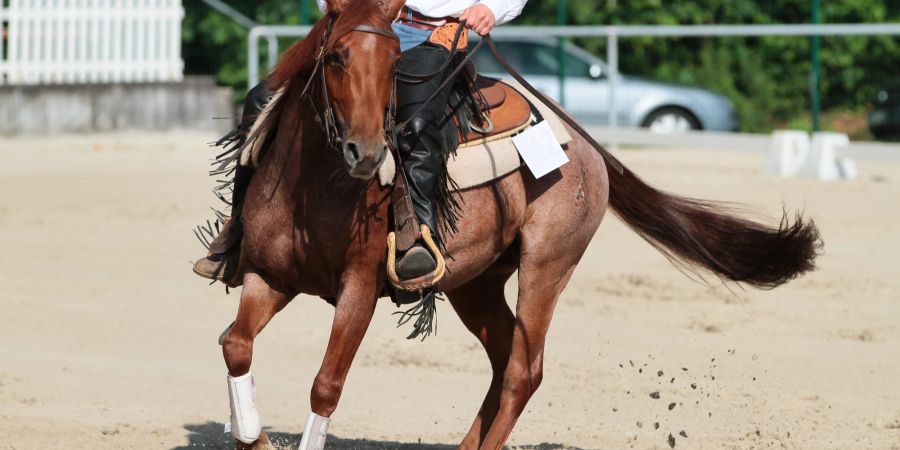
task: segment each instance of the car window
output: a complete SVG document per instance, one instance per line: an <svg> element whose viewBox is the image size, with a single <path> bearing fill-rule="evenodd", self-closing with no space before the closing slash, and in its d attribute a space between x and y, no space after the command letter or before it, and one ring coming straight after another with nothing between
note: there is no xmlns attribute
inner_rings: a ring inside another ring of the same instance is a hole
<svg viewBox="0 0 900 450"><path fill-rule="evenodd" d="M535 68L535 72L539 71L543 74L548 75L557 75L559 67L557 49L541 45L529 45L529 52Z"/></svg>
<svg viewBox="0 0 900 450"><path fill-rule="evenodd" d="M536 44L534 50L535 58L540 60L544 66L549 67L553 74L558 74L559 58L558 47L546 45ZM568 52L563 52L564 59L565 75L576 77L590 77L590 64L577 57Z"/></svg>
<svg viewBox="0 0 900 450"><path fill-rule="evenodd" d="M499 51L512 67L524 75L553 75L551 71L554 67L544 67L539 63L535 62L531 54L533 50L527 43L513 42L505 42L501 41L495 43ZM493 55L484 45L474 58L478 72L503 72L502 68Z"/></svg>
<svg viewBox="0 0 900 450"><path fill-rule="evenodd" d="M524 42L505 42L501 41L496 43L498 49L507 61L517 70L524 75L535 75L554 76L558 74L558 62L557 47L538 43ZM504 71L488 49L482 48L473 58L479 72L494 73ZM586 62L566 52L565 59L566 76L588 77L590 72L590 65Z"/></svg>
<svg viewBox="0 0 900 450"><path fill-rule="evenodd" d="M567 52L565 61L566 75L576 77L591 77L591 64Z"/></svg>

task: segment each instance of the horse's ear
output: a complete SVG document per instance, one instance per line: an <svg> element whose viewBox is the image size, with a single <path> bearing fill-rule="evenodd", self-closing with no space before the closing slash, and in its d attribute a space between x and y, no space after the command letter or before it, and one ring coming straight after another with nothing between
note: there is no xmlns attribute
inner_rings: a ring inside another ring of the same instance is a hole
<svg viewBox="0 0 900 450"><path fill-rule="evenodd" d="M392 20L396 19L399 15L402 8L406 3L406 0L388 0L385 5L385 10L386 16Z"/></svg>
<svg viewBox="0 0 900 450"><path fill-rule="evenodd" d="M340 15L341 13L349 2L349 0L326 0L326 13L330 15L335 16Z"/></svg>

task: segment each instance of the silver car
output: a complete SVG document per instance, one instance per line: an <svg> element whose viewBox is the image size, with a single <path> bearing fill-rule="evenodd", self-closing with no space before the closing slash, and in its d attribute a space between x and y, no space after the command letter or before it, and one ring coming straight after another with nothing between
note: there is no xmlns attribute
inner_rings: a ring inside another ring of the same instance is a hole
<svg viewBox="0 0 900 450"><path fill-rule="evenodd" d="M735 131L739 127L733 104L722 96L707 90L681 85L656 82L636 77L619 75L616 93L618 126L645 127L660 133L671 133L692 130ZM564 46L566 75L564 82L566 108L584 125L607 125L609 121L608 99L609 89L607 65L588 51L567 42ZM503 57L534 86L559 101L558 48L555 40L535 38L496 38L495 42ZM479 72L490 77L509 78L485 45L473 58Z"/></svg>

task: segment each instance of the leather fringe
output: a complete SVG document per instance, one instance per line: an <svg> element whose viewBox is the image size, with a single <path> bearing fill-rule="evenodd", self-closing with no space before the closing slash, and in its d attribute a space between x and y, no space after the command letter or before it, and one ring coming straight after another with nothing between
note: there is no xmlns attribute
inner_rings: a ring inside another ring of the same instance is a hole
<svg viewBox="0 0 900 450"><path fill-rule="evenodd" d="M454 121L454 116L458 117L458 121L463 129L461 134L467 135L470 122L481 120L482 114L481 104L486 103L479 90L474 87L474 81L468 72L463 71L454 83L445 115L440 124L444 133L453 135L454 142L460 133ZM442 162L438 185L439 189L438 196L436 200L440 213L439 228L439 236L453 236L458 230L457 226L462 210L461 198L459 186L450 176L447 170L447 163L450 157L456 155L458 141L455 145L446 145L442 154ZM438 245L442 252L446 251L445 244L446 239L439 239Z"/></svg>
<svg viewBox="0 0 900 450"><path fill-rule="evenodd" d="M247 137L239 128L235 128L220 139L210 144L213 149L220 149L225 150L216 155L211 164L212 168L209 172L210 176L214 178L217 184L212 189L213 194L224 206L219 209L211 207L215 217L213 221L207 220L205 224L198 225L193 231L195 236L207 250L215 239L230 216L233 203L234 187L234 174L239 156Z"/></svg>
<svg viewBox="0 0 900 450"><path fill-rule="evenodd" d="M414 318L413 329L406 339L414 339L421 336L421 342L431 335L437 333L437 320L436 300L445 300L438 296L435 288L431 287L420 291L421 300L412 307L404 311L395 312L394 315L400 315L397 325L398 328L406 324Z"/></svg>

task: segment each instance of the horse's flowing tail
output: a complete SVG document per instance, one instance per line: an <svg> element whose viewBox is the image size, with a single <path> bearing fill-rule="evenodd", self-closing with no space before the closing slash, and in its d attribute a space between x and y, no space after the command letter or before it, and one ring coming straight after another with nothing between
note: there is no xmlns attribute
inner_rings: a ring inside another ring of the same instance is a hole
<svg viewBox="0 0 900 450"><path fill-rule="evenodd" d="M793 221L785 212L778 227L769 226L739 217L725 204L683 197L660 191L645 183L627 168L621 174L607 164L610 182L610 203L615 213L631 228L673 262L691 269L701 267L714 273L721 278L762 288L771 289L815 268L814 261L822 245L818 230L812 221L805 221L799 212Z"/></svg>

